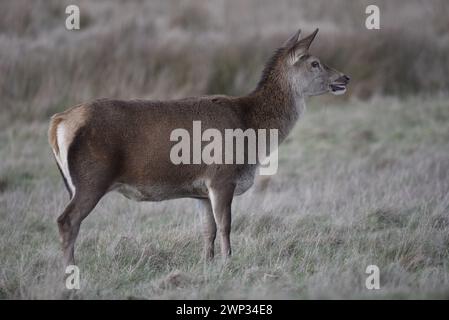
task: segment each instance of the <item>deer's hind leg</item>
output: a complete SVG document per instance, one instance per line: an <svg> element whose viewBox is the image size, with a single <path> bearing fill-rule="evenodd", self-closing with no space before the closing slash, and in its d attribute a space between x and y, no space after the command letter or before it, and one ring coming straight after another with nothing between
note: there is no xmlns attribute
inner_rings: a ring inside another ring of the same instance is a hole
<svg viewBox="0 0 449 320"><path fill-rule="evenodd" d="M74 254L74 249L75 243L80 227L81 223L90 213L95 207L100 200L109 189L113 181L116 171L112 165L80 158L76 158L76 153L74 152L73 160L70 172L74 187L72 199L57 220L60 235L61 239L65 265L70 265L75 263Z"/></svg>
<svg viewBox="0 0 449 320"><path fill-rule="evenodd" d="M80 228L81 223L89 214L93 209L104 194L104 192L97 191L77 190L74 196L66 207L62 214L58 217L57 222L62 245L65 266L71 265L75 264L74 253L75 242Z"/></svg>
<svg viewBox="0 0 449 320"><path fill-rule="evenodd" d="M69 166L66 171L67 175L67 180L71 182L73 196L63 212L58 218L57 221L61 240L65 266L75 264L74 254L75 242L78 235L81 223L90 213L95 207L99 201L109 189L112 184L117 173L117 165L113 162L99 161L88 156L90 154L89 150L84 147L82 140L76 138L70 147L68 161Z"/></svg>

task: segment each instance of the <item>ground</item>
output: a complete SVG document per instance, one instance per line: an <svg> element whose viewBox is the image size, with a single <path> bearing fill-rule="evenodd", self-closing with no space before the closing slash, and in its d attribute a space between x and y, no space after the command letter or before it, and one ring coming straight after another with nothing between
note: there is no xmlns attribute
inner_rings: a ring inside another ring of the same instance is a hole
<svg viewBox="0 0 449 320"><path fill-rule="evenodd" d="M331 97L309 101L307 110L281 149L278 174L233 201L232 239L233 257L224 265L219 254L211 264L203 263L199 213L194 200L176 200L158 203L135 203L115 193L108 194L83 223L77 244L76 255L81 274L81 290L66 291L56 220L69 198L53 159L46 137L48 122L37 119L30 122L16 121L0 130L0 298L144 299L274 298L298 299L327 298L449 298L449 112L446 95L432 97L386 98L374 97L366 101ZM380 272L380 290L368 290L365 286L367 265L378 265Z"/></svg>

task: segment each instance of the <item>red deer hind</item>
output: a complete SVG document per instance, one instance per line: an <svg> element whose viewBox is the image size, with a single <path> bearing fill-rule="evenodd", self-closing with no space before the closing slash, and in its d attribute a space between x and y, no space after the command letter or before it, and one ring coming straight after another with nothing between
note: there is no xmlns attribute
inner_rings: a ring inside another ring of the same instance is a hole
<svg viewBox="0 0 449 320"><path fill-rule="evenodd" d="M299 40L300 31L296 32L287 42L276 51L266 65L256 89L246 96L236 97L221 95L205 96L168 101L134 100L127 101L104 99L78 105L52 117L49 130L49 140L58 166L70 195L70 201L57 220L66 265L74 264L74 246L82 220L86 218L103 196L110 191L118 191L127 197L141 201L157 201L179 198L194 198L201 202L204 220L205 259L211 259L214 255L214 244L217 228L221 239L221 251L224 258L231 254L230 236L231 226L231 204L234 196L242 194L252 186L258 164L174 164L170 158L170 151L174 144L170 139L171 131L181 127L191 133L193 121L200 121L203 128L214 128L222 132L226 129L277 129L281 143L289 133L304 109L306 97L328 93L340 94L345 92L349 77L323 64L317 57L310 55L308 50L319 29L308 36Z"/></svg>

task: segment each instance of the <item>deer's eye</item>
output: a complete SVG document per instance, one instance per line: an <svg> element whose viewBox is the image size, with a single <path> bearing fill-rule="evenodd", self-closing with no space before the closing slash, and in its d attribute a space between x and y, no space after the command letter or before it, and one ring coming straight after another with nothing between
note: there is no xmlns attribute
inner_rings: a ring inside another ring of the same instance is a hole
<svg viewBox="0 0 449 320"><path fill-rule="evenodd" d="M315 61L314 60L311 64L312 67L315 68L319 67L319 62Z"/></svg>

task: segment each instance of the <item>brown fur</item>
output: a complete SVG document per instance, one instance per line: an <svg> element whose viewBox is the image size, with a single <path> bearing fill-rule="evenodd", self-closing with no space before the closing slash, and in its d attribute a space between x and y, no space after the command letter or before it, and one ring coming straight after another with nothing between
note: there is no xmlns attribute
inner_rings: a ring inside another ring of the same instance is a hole
<svg viewBox="0 0 449 320"><path fill-rule="evenodd" d="M215 128L223 133L225 129L278 129L280 142L284 140L295 124L304 106L304 94L298 86L307 85L307 95L320 94L329 91L328 84L337 79L342 86L342 74L323 65L318 75L323 78L318 85L308 85L308 77L315 79L317 70L309 66L311 57L304 55L317 32L299 42L299 32L278 50L267 64L257 88L247 96L240 97L218 96L206 96L167 101L132 100L128 101L104 99L77 106L52 117L49 133L49 141L57 156L58 152L57 129L62 122L68 132L65 143L68 147L68 168L76 192L58 220L66 264L74 263L74 244L81 222L90 212L105 193L115 190L130 198L146 201L156 201L187 197L199 199L203 209L204 222L205 256L210 259L214 256L214 244L217 228L221 237L223 257L230 255L231 204L234 195L242 194L252 186L257 165L237 165L173 164L170 159L170 151L175 142L170 141L170 134L174 129L185 128L192 135L192 124L196 119L201 121L202 129ZM294 57L301 56L301 60Z"/></svg>

